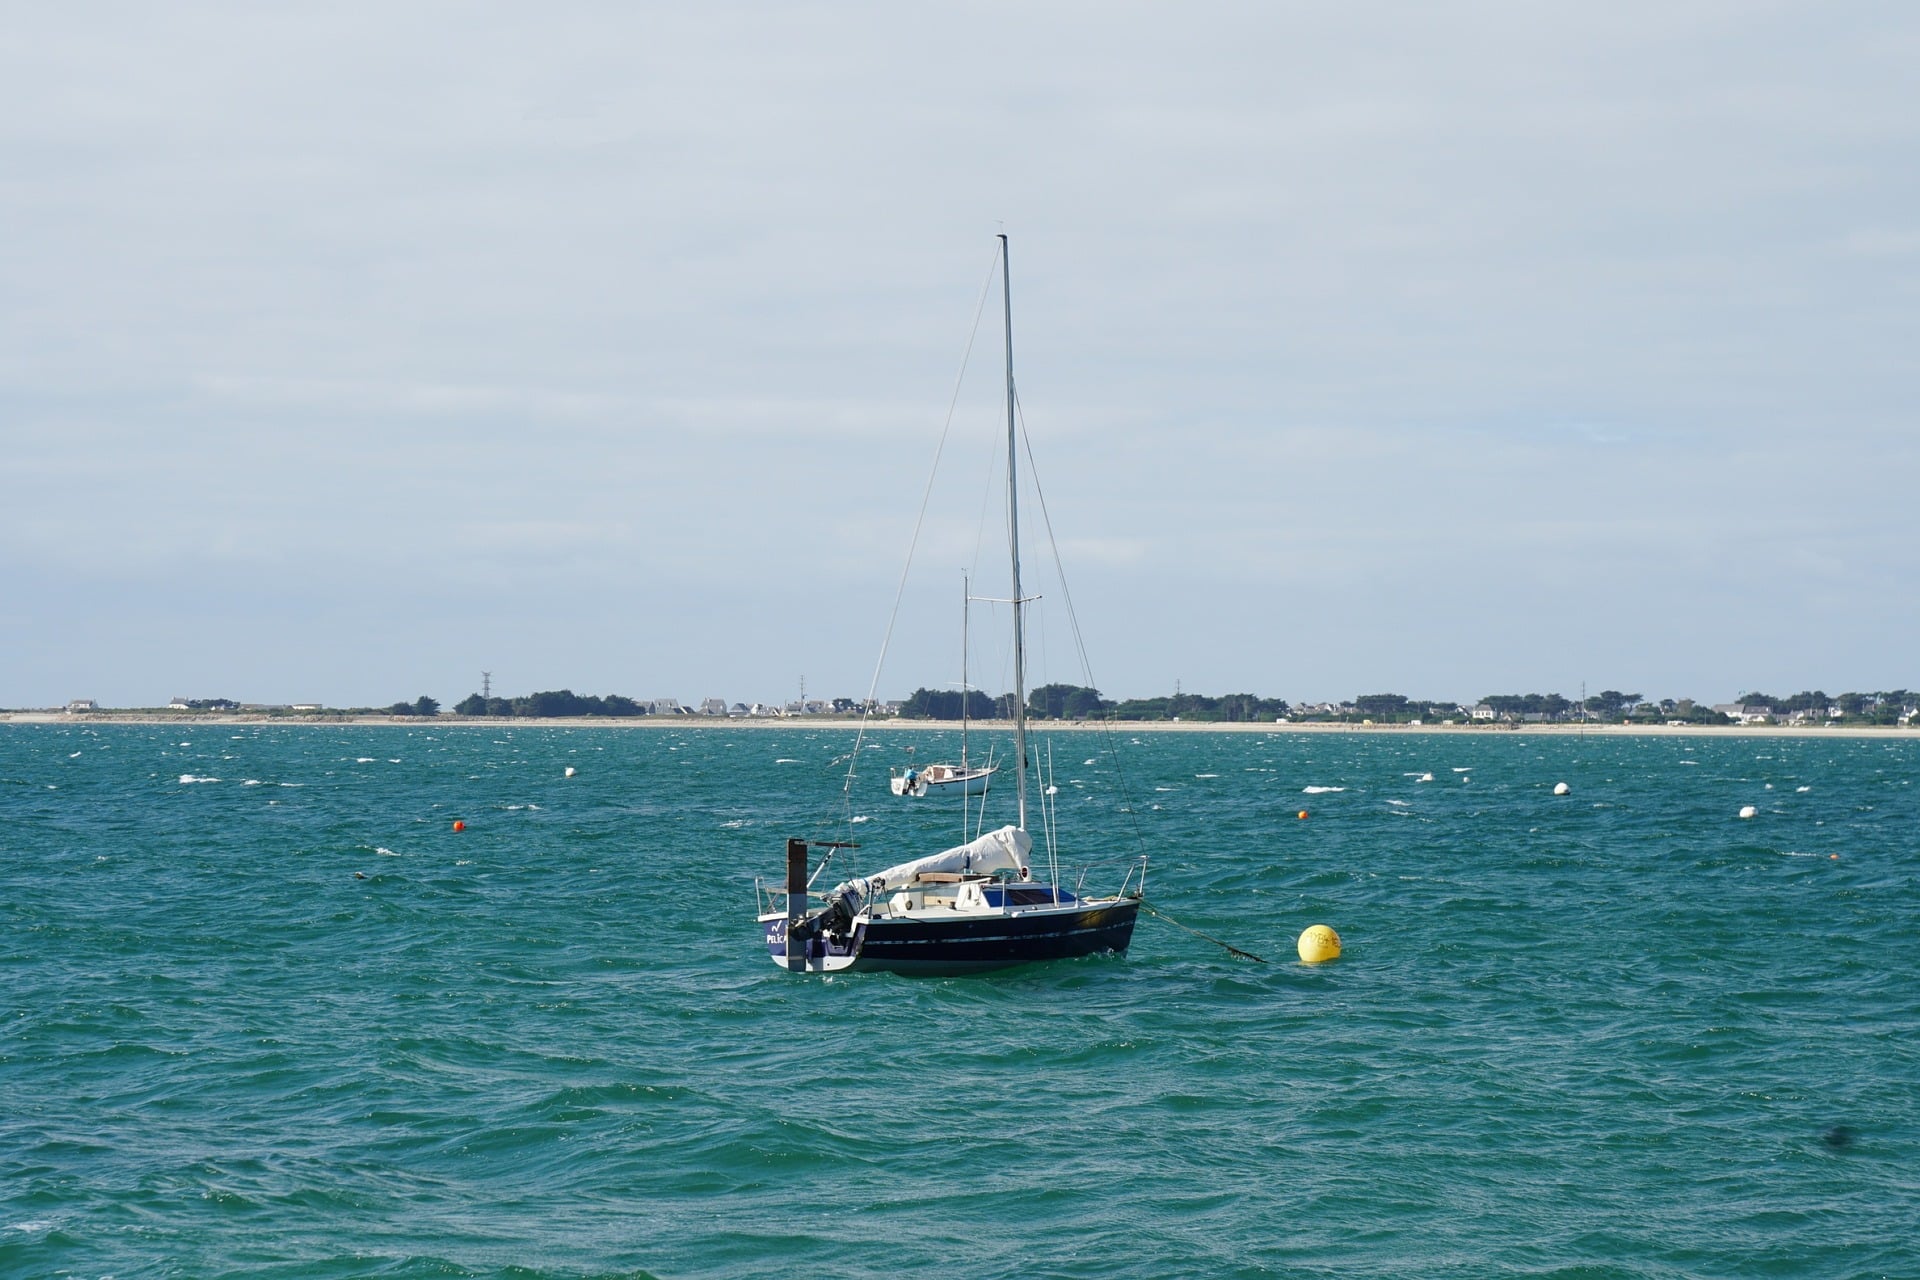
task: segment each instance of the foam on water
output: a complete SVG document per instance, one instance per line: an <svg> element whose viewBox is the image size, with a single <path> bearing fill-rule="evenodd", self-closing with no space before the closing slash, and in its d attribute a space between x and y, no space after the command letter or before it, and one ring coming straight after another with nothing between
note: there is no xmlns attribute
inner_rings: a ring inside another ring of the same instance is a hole
<svg viewBox="0 0 1920 1280"><path fill-rule="evenodd" d="M1920 903L1920 740L1449 738L1474 785L1328 809L1301 823L1293 785L1192 787L1199 774L1342 777L1361 796L1398 788L1434 742L1376 735L1150 734L1118 749L1062 806L1063 871L1104 888L1140 847L1151 853L1150 900L1190 926L1272 960L1254 965L1144 916L1130 954L966 979L794 978L769 965L754 922L753 878L780 879L785 838L846 839L840 779L812 769L742 771L741 761L850 750L821 731L714 729L669 742L653 728L266 727L231 745L231 769L144 726L0 726L0 965L1 1275L378 1277L1011 1276L1920 1275L1911 1228L1920 1064L1911 931ZM892 798L883 771L856 780L859 849L834 851L825 883L956 842L960 805ZM1295 937L1312 922L1335 926L1346 953L1330 966L1293 963ZM176 785L183 772L304 784L285 790ZM561 781L557 760L598 750L592 787ZM1778 785L1760 822L1728 820L1766 782ZM914 736L923 759L957 756L957 734ZM1585 804L1554 803L1541 778L1566 778ZM987 821L1003 820L1013 787L994 786Z"/></svg>

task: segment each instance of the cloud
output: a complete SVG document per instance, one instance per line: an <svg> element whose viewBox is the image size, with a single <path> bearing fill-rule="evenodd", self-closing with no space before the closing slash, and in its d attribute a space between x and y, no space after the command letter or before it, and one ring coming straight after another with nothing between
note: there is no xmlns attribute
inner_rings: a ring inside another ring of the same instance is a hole
<svg viewBox="0 0 1920 1280"><path fill-rule="evenodd" d="M605 587L593 626L626 636L675 600L689 616L648 634L650 672L755 696L798 665L865 683L854 626L889 598L963 354L974 343L924 549L932 579L979 559L1000 396L990 257L1001 221L1013 232L1020 401L1076 591L1122 638L1108 684L1155 693L1168 675L1277 693L1292 669L1312 670L1330 696L1406 674L1474 689L1555 644L1553 627L1510 615L1686 618L1689 632L1644 642L1624 623L1594 624L1594 658L1642 670L1640 685L1724 647L1832 687L1901 661L1917 607L1873 585L1911 572L1920 528L1893 494L1914 460L1913 60L1920 20L1790 5L1479 6L1150 6L998 5L982 11L864 5L299 11L188 4L94 18L49 7L19 16L0 64L0 448L7 463L0 587L23 601L58 580L73 616L145 626L198 581L314 583L353 607L306 602L287 660L346 649L367 611L397 620L377 660L423 668L482 633L532 668L549 642L611 679L622 659L579 643L580 618L513 605L543 580ZM31 602L0 702L68 697L63 617ZM136 657L102 651L94 690L162 681ZM420 587L474 601L491 582L509 602L417 617ZM1807 614L1874 597L1867 638ZM257 586L264 635L296 605Z"/></svg>

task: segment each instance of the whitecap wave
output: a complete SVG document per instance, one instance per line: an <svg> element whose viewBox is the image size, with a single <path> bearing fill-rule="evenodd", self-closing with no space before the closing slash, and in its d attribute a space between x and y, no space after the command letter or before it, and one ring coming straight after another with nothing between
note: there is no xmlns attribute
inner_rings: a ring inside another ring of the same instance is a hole
<svg viewBox="0 0 1920 1280"><path fill-rule="evenodd" d="M1315 795L1322 794L1343 792L1347 789L1341 786L1328 786L1310 785L1303 788L1303 794Z"/></svg>
<svg viewBox="0 0 1920 1280"><path fill-rule="evenodd" d="M207 776L198 776L190 774L182 774L179 779L180 783L187 784L219 783L221 778Z"/></svg>

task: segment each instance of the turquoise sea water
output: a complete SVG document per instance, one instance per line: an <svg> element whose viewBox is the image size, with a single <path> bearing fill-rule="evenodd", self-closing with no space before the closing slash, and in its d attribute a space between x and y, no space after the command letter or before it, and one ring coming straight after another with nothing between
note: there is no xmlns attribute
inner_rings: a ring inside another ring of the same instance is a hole
<svg viewBox="0 0 1920 1280"><path fill-rule="evenodd" d="M1052 737L1068 864L1096 863L1088 889L1146 846L1150 900L1182 921L1272 960L1251 965L1144 915L1131 953L966 979L787 976L768 963L754 921L754 876L778 877L786 835L827 835L850 735L807 730L0 725L0 1277L521 1277L1795 1276L1920 1276L1920 740L1160 734ZM937 846L958 819L885 796L886 767L910 741L934 759L937 736L881 732L856 794L857 871ZM1294 959L1294 936L1314 922L1342 933L1344 958L1312 969ZM1124 774L1135 811L1106 809Z"/></svg>

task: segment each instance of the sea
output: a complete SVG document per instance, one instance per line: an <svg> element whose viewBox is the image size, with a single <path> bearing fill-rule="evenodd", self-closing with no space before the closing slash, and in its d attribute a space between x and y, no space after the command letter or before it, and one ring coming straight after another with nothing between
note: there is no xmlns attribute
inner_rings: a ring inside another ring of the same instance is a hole
<svg viewBox="0 0 1920 1280"><path fill-rule="evenodd" d="M0 1276L345 1278L1040 1277L1920 1277L1920 737L1040 731L1031 827L1055 827L1066 883L1110 889L1145 855L1147 904L1130 952L962 978L790 975L769 962L756 921L756 879L779 880L787 837L856 841L821 871L821 886L959 841L960 803L890 797L887 768L958 753L940 732L801 728L189 724L0 724ZM1295 939L1315 923L1340 934L1339 959L1302 964ZM988 822L1008 820L1012 786L988 796Z"/></svg>

